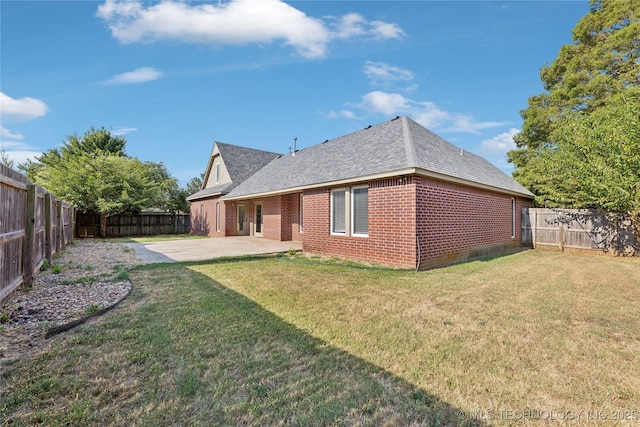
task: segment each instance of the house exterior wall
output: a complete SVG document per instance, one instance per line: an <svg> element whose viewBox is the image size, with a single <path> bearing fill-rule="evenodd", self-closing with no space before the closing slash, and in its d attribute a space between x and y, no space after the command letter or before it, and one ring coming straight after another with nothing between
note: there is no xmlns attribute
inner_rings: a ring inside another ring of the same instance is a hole
<svg viewBox="0 0 640 427"><path fill-rule="evenodd" d="M417 190L418 212L417 217L418 231L419 263L420 269L424 269L451 264L479 257L516 250L522 246L521 225L521 208L530 206L530 200L523 198L424 177L413 177L418 183ZM512 210L512 200L516 202ZM513 221L515 213L515 227Z"/></svg>
<svg viewBox="0 0 640 427"><path fill-rule="evenodd" d="M237 236L237 205L245 204L250 236L255 234L255 204L262 203L264 238L281 241L302 241L305 252L403 268L416 268L425 269L452 264L479 257L516 250L522 245L521 210L532 205L529 199L471 187L421 176L414 175L384 179L355 184L368 186L368 237L331 234L331 187L306 190L302 193L280 195L251 200L226 202L218 197L191 202L192 233L216 237ZM216 203L221 203L221 231L216 231ZM303 204L303 230L300 232L300 196ZM511 210L513 199L515 211Z"/></svg>
<svg viewBox="0 0 640 427"><path fill-rule="evenodd" d="M247 206L247 217L249 221L250 231L250 236L255 236L255 208L257 204L262 204L262 237L273 240L282 241L299 241L303 238L300 230L299 217L300 213L299 204L300 193L267 197L253 200L230 202L234 205L241 204ZM235 220L236 215L235 211L228 215L233 217L233 232L226 235L236 235Z"/></svg>
<svg viewBox="0 0 640 427"><path fill-rule="evenodd" d="M336 256L353 260L406 268L415 268L416 256L415 234L416 228L416 201L415 197L416 187L409 178L393 178L362 183L368 185L368 212L369 218L368 237L337 235L330 234L330 200L331 188L305 191L303 201L304 210L303 251L328 256Z"/></svg>
<svg viewBox="0 0 640 427"><path fill-rule="evenodd" d="M191 230L191 234L200 235L211 237L222 237L234 235L235 229L235 213L232 212L232 207L227 203L217 197L197 200L190 203ZM216 206L218 203L220 207L220 218L219 231L216 223Z"/></svg>

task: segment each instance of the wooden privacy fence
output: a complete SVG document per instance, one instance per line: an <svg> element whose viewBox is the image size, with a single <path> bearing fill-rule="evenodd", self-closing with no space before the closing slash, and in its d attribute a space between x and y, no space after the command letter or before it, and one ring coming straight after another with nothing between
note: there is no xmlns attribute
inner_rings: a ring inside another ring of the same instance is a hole
<svg viewBox="0 0 640 427"><path fill-rule="evenodd" d="M73 237L73 208L68 204L58 200L49 192L33 184L23 175L3 165L0 165L0 304L23 282L26 286L31 286L35 272L40 268L45 258L51 262L57 252L64 249Z"/></svg>
<svg viewBox="0 0 640 427"><path fill-rule="evenodd" d="M609 252L622 255L640 255L640 244L634 234L634 226L630 219L622 217L615 221L609 218L603 213L594 209L574 210L570 209L526 208L522 210L522 243L540 249L572 250L580 251Z"/></svg>
<svg viewBox="0 0 640 427"><path fill-rule="evenodd" d="M100 215L77 212L76 217L76 233L77 237L91 236L112 237L140 236L145 235L174 234L190 233L190 218L189 214L183 214L161 213L155 212L135 214L123 214L107 216L106 236L100 236Z"/></svg>

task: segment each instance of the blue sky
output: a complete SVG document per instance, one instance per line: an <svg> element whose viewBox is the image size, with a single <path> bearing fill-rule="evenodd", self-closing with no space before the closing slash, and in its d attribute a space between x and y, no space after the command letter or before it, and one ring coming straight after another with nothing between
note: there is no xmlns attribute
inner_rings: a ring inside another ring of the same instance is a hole
<svg viewBox="0 0 640 427"><path fill-rule="evenodd" d="M589 10L588 1L314 1L245 0L217 1L14 1L0 0L1 28L0 64L1 146L18 163L59 145L72 133L82 134L92 126L103 127L127 139L126 153L145 161L163 162L182 184L204 171L214 140L287 154L295 136L300 149L403 115L409 116L456 145L487 158L507 173L512 172L505 155L522 123L519 111L527 107L527 98L542 91L538 70L555 59L561 45L571 43L571 29Z"/></svg>

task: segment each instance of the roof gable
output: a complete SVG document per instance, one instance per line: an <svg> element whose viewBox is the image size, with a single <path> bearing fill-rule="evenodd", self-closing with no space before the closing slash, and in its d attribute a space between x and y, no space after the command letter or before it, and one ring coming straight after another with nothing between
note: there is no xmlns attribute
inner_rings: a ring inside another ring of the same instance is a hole
<svg viewBox="0 0 640 427"><path fill-rule="evenodd" d="M202 189L186 198L190 201L214 195L225 194L232 190L275 158L280 154L219 142L215 142L212 150L204 177ZM220 163L220 179L216 180L216 174L215 165Z"/></svg>

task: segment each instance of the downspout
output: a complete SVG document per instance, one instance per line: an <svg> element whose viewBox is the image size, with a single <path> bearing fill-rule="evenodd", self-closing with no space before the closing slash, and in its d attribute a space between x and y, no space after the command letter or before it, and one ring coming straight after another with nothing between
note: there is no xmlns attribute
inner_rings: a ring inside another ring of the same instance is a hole
<svg viewBox="0 0 640 427"><path fill-rule="evenodd" d="M416 239L417 253L417 257L416 272L420 271L419 270L420 263L421 259L420 245L420 241L418 233L416 231Z"/></svg>

